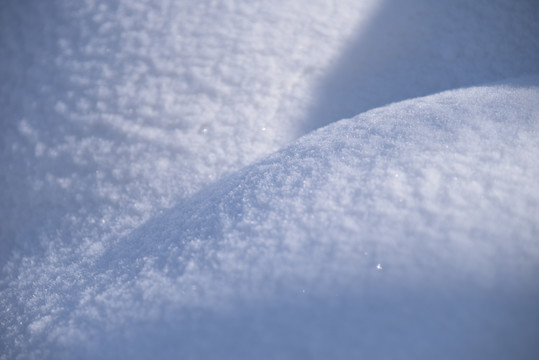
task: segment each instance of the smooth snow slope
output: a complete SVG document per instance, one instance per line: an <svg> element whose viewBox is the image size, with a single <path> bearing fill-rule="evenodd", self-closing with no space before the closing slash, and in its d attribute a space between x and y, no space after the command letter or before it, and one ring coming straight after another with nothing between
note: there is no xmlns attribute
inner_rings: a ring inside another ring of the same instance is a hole
<svg viewBox="0 0 539 360"><path fill-rule="evenodd" d="M20 339L23 344L7 343L15 351L42 357L123 358L176 355L191 358L324 358L338 356L389 358L504 358L534 359L539 353L536 340L539 335L539 188L536 181L539 176L539 76L498 85L459 90L391 105L323 128L260 162L221 181L184 204L157 217L121 240L101 257L83 259L65 269L65 255L53 254L24 269L10 287L12 296L28 300L21 315L14 306L16 299L3 298L8 312L3 318L11 340Z"/></svg>
<svg viewBox="0 0 539 360"><path fill-rule="evenodd" d="M532 339L537 337L537 286L528 280L537 274L537 133L537 79L532 77L489 87L461 90L378 109L359 118L365 125L342 122L303 139L252 167L246 167L314 128L390 102L539 71L539 7L535 0L492 0L431 2L422 0L304 1L167 1L4 1L0 5L0 294L0 358L139 358L177 356L200 358L308 358L344 356L397 357L538 357Z"/></svg>

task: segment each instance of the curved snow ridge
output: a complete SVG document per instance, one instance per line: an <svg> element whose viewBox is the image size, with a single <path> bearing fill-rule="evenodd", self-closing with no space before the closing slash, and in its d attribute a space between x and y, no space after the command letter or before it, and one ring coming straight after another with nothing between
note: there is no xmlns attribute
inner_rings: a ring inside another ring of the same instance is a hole
<svg viewBox="0 0 539 360"><path fill-rule="evenodd" d="M242 318L216 325L210 316L208 327L231 326L232 321L240 327L269 326L273 345L286 341L280 327L297 328L304 317L336 312L334 300L347 311L363 314L361 323L344 322L350 331L369 332L374 339L387 337L387 326L395 326L396 337L405 335L415 314L421 318L410 343L399 344L405 353L422 341L429 344L420 354L440 355L442 338L453 337L462 344L459 355L473 359L479 347L492 345L499 352L492 357L502 357L515 351L525 358L538 352L531 339L539 333L537 299L539 288L535 280L539 272L539 164L538 77L531 77L499 85L456 90L390 105L333 124L319 130L196 196L188 206L181 206L143 226L122 243L112 258L111 277L99 297L101 309L115 309L109 321L121 323L131 317L156 322L182 318L170 326L189 338L194 335L180 326L190 309L203 307L222 314L222 307L242 307L233 315ZM348 349L372 355L377 347L363 340ZM322 329L315 329L316 336L323 336L326 351L340 342ZM313 333L295 339L308 348ZM273 306L284 303L285 310L277 312ZM183 349L197 350L182 342Z"/></svg>
<svg viewBox="0 0 539 360"><path fill-rule="evenodd" d="M342 276L380 270L399 281L434 279L472 279L488 287L501 281L499 275L534 276L539 258L539 188L536 181L539 171L537 160L539 153L538 77L528 77L501 85L456 90L386 106L328 126L302 138L292 145L203 192L189 205L175 209L164 217L156 219L130 240L134 243L145 243L144 254L155 256L172 268L179 269L186 254L204 254L204 261L194 256L196 263L207 265L208 271L243 276L248 272L255 284L260 284L258 276L276 279L291 276L325 288L339 279L347 283ZM129 247L126 256L136 253ZM182 268L181 277L190 272ZM168 249L164 260L163 248Z"/></svg>
<svg viewBox="0 0 539 360"><path fill-rule="evenodd" d="M220 350L225 358L254 356L258 358L291 357L327 358L327 354L394 356L396 349L406 357L489 358L532 358L539 352L533 340L539 333L538 319L539 229L539 136L539 77L530 77L501 84L450 91L389 105L319 129L286 148L199 193L189 202L157 217L116 243L115 249L60 269L53 256L40 267L27 265L2 301L8 310L1 318L7 345L42 358L54 353L85 358L106 357L142 358L153 353L211 358ZM19 302L27 309L17 318ZM204 347L212 343L212 352Z"/></svg>

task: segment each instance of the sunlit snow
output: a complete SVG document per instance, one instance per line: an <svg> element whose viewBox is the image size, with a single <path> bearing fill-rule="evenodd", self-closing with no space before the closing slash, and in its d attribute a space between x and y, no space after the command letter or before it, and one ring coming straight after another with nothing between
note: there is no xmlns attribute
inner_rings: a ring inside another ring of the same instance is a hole
<svg viewBox="0 0 539 360"><path fill-rule="evenodd" d="M539 33L539 4L534 0L395 0L289 1L229 0L27 1L3 0L0 11L0 359L340 359L539 359Z"/></svg>

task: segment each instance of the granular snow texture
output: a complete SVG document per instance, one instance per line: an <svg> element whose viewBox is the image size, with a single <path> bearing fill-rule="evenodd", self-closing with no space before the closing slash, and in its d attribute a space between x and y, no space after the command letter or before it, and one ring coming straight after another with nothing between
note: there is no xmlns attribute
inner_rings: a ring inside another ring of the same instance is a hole
<svg viewBox="0 0 539 360"><path fill-rule="evenodd" d="M539 76L539 55L539 6L533 0L451 1L434 3L426 0L274 1L19 1L5 0L0 7L0 172L0 359L55 358L196 358L318 359L339 358L535 359L539 357L539 184Z"/></svg>

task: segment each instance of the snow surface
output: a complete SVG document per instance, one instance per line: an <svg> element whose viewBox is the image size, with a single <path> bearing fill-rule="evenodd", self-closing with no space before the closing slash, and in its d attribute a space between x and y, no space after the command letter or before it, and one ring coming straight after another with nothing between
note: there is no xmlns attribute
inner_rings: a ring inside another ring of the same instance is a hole
<svg viewBox="0 0 539 360"><path fill-rule="evenodd" d="M0 7L0 106L1 110L0 176L0 359L53 358L359 358L536 359L539 355L539 127L539 75L539 57L539 6L535 0L447 1L406 0L286 1L18 1L5 0Z"/></svg>

